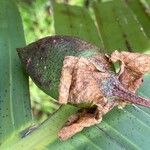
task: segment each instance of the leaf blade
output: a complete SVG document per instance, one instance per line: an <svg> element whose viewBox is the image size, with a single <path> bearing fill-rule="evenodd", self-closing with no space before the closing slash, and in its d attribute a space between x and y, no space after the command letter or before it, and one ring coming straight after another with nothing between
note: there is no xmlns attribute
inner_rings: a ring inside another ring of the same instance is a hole
<svg viewBox="0 0 150 150"><path fill-rule="evenodd" d="M139 1L133 0L128 0L130 1L126 1L126 2L128 5L132 10L137 17L137 18L141 24L143 28L143 29L148 37L150 37L150 32L149 28L150 24L150 18L146 12L146 8L144 11L143 8L143 7L140 1L140 0Z"/></svg>
<svg viewBox="0 0 150 150"><path fill-rule="evenodd" d="M66 35L77 36L84 40L88 41L95 45L100 47L103 48L103 42L100 35L99 35L95 25L93 21L89 15L89 12L84 8L77 6L70 6L65 4L61 4L55 3L53 4L54 18L55 34Z"/></svg>
<svg viewBox="0 0 150 150"><path fill-rule="evenodd" d="M126 4L121 0L117 0L115 1L111 1L102 3L98 2L93 3L93 7L98 25L98 27L101 33L104 43L105 47L111 52L116 49L121 51L122 50L141 52L145 52L148 51L149 53L150 45L150 41L142 29L141 31L142 26L141 25L138 21L136 17Z"/></svg>
<svg viewBox="0 0 150 150"><path fill-rule="evenodd" d="M16 48L20 46L25 45L25 41L23 32L23 28L21 23L21 19L19 15L19 13L15 4L11 1L0 1L0 23L1 21L0 28L0 54L1 52L0 59L0 76L2 79L0 82L0 97L1 95L0 101L1 103L0 108L0 113L1 113L0 117L1 121L0 125L1 127L0 131L1 133L0 137L0 141L3 141L9 134L18 129L23 125L30 121L31 121L30 103L29 98L28 80L27 76L23 73L23 70L19 59L16 52Z"/></svg>

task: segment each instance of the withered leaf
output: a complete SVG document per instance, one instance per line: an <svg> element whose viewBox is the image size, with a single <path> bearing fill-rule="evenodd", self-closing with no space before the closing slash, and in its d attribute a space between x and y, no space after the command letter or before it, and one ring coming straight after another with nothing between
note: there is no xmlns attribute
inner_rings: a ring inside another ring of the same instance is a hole
<svg viewBox="0 0 150 150"><path fill-rule="evenodd" d="M117 105L123 107L129 102L136 104L142 105L150 108L150 101L149 101L134 94L135 90L140 86L143 73L147 72L147 70L145 71L136 72L134 65L130 65L130 61L136 65L135 57L131 57L131 61L123 58L137 55L130 53L124 53L128 55L123 56L117 51L112 54L111 60L113 61L117 60L121 60L122 62L121 70L119 75L115 74L111 70L111 64L105 56L100 54L99 55L88 58L69 56L65 57L62 70L59 94L59 102L63 104L69 103L73 104L77 104L82 106L83 108L88 105L81 105L87 103L91 104L91 106L96 105L98 114L96 115L86 112L83 114L76 116L76 120L74 120L62 128L59 134L60 139L65 140L69 138L84 128L98 123L102 120L102 116L104 115ZM140 54L138 54L138 57L144 57ZM143 66L148 64L146 63L142 63ZM147 59L150 59L149 55ZM90 104L89 107L90 110Z"/></svg>
<svg viewBox="0 0 150 150"><path fill-rule="evenodd" d="M112 62L121 61L121 68L119 78L120 82L131 91L135 92L135 91L142 83L142 78L145 73L149 73L150 71L150 55L146 54L135 53L125 52L121 52L116 51L112 53L111 58Z"/></svg>
<svg viewBox="0 0 150 150"><path fill-rule="evenodd" d="M69 103L73 104L81 104L85 103L94 104L99 102L100 104L104 103L103 105L107 102L103 101L105 102L100 101L104 96L100 90L99 85L99 81L108 76L108 74L105 68L105 72L103 66L103 73L99 72L98 71L96 67L91 63L91 60L89 60L86 58L81 57L67 56L69 57L65 57L64 64L63 64L60 86L59 98L59 102L63 104ZM99 56L95 57L92 57L97 59L97 63L98 62L103 65L104 64L100 62L105 60L104 59L104 58L100 56L98 57ZM108 62L104 61L106 62L105 66L109 66Z"/></svg>

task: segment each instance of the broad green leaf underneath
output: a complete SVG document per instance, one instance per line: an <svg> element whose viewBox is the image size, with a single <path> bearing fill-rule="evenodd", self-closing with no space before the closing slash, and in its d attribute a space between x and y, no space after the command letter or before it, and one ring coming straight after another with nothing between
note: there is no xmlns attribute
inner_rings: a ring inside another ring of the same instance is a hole
<svg viewBox="0 0 150 150"><path fill-rule="evenodd" d="M32 117L31 115L31 111L29 95L29 91L28 78L24 71L17 54L16 49L17 47L21 47L25 45L25 42L23 29L21 19L17 8L13 1L9 0L10 1L1 0L0 3L0 143L4 141L6 138L10 136L10 134L24 126L31 121Z"/></svg>

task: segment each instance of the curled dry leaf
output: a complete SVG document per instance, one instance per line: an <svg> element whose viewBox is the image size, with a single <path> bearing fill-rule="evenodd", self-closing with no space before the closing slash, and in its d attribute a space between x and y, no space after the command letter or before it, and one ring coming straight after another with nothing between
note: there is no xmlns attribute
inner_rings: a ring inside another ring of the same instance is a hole
<svg viewBox="0 0 150 150"><path fill-rule="evenodd" d="M69 56L65 57L62 70L60 84L59 97L59 101L61 104L65 104L69 103L83 107L82 111L75 115L73 120L69 119L69 124L63 127L59 133L59 137L63 140L65 140L72 136L76 133L80 131L85 127L89 127L90 126L98 123L102 120L102 116L111 110L115 106L126 106L126 101L129 102L145 106L150 107L150 101L149 101L134 94L135 90L141 85L142 75L145 73L150 71L150 64L146 61L142 61L146 58L150 61L150 56L146 55L132 53L122 52L120 53L116 51L112 55L109 59L113 62L120 60L122 63L121 69L119 75L115 75L111 70L111 63L105 55L98 55L88 58ZM89 111L94 105L95 107L95 111ZM139 69L137 64L141 65Z"/></svg>
<svg viewBox="0 0 150 150"><path fill-rule="evenodd" d="M120 82L131 91L135 92L136 89L141 85L142 81L142 76L146 73L150 72L150 55L137 53L124 52L120 52L116 51L112 53L111 57L111 61L114 62L119 61L121 62L121 66L119 78Z"/></svg>
<svg viewBox="0 0 150 150"><path fill-rule="evenodd" d="M150 72L150 55L146 54L134 53L122 51L123 52L120 52L116 51L112 53L111 58L112 61L115 62L120 60L124 65L124 67L126 67L130 69L130 70L140 74L144 74L145 73Z"/></svg>

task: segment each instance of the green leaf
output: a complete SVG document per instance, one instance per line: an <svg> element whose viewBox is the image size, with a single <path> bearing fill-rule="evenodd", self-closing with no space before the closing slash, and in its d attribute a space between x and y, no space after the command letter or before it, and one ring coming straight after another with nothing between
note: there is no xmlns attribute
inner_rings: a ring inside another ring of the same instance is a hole
<svg viewBox="0 0 150 150"><path fill-rule="evenodd" d="M128 5L132 10L137 17L138 20L141 24L143 28L141 28L143 31L144 29L144 31L149 38L150 38L150 28L149 30L150 24L150 17L148 15L146 8L143 10L143 6L144 7L140 1L141 0L129 0L125 2L128 4ZM145 3L147 4L146 1Z"/></svg>
<svg viewBox="0 0 150 150"><path fill-rule="evenodd" d="M56 4L54 2L53 6L54 14L54 19L55 33L61 35L66 35L77 36L84 40L88 41L95 45L100 47L103 48L103 43L100 34L99 34L93 21L89 15L89 13L87 9L81 7L75 6L71 6L63 4Z"/></svg>
<svg viewBox="0 0 150 150"><path fill-rule="evenodd" d="M150 41L143 30L141 30L142 26L137 19L135 15L127 5L122 1L124 0L114 0L116 1L111 1L103 3L98 2L93 3L93 8L95 13L97 24L103 39L105 48L109 50L110 53L114 50L125 50L130 51L143 52L148 51L149 53L150 47Z"/></svg>
<svg viewBox="0 0 150 150"><path fill-rule="evenodd" d="M40 149L44 149L49 143L53 143L56 138L59 131L67 120L70 115L74 113L78 110L77 108L69 105L65 105L65 106L60 107L60 109L55 113L47 120L33 132L27 136L24 137L19 140L13 144L11 146L12 150L21 150L19 149L27 150ZM4 144L2 148L6 146L7 148L7 145L8 147L7 142L5 146Z"/></svg>
<svg viewBox="0 0 150 150"><path fill-rule="evenodd" d="M25 42L23 29L21 19L17 8L13 1L9 0L10 1L1 0L0 3L0 79L1 77L0 84L0 143L4 141L10 134L24 126L32 119L31 112L29 97L29 93L28 78L25 74L23 70L18 56L16 50L17 47L25 46Z"/></svg>

